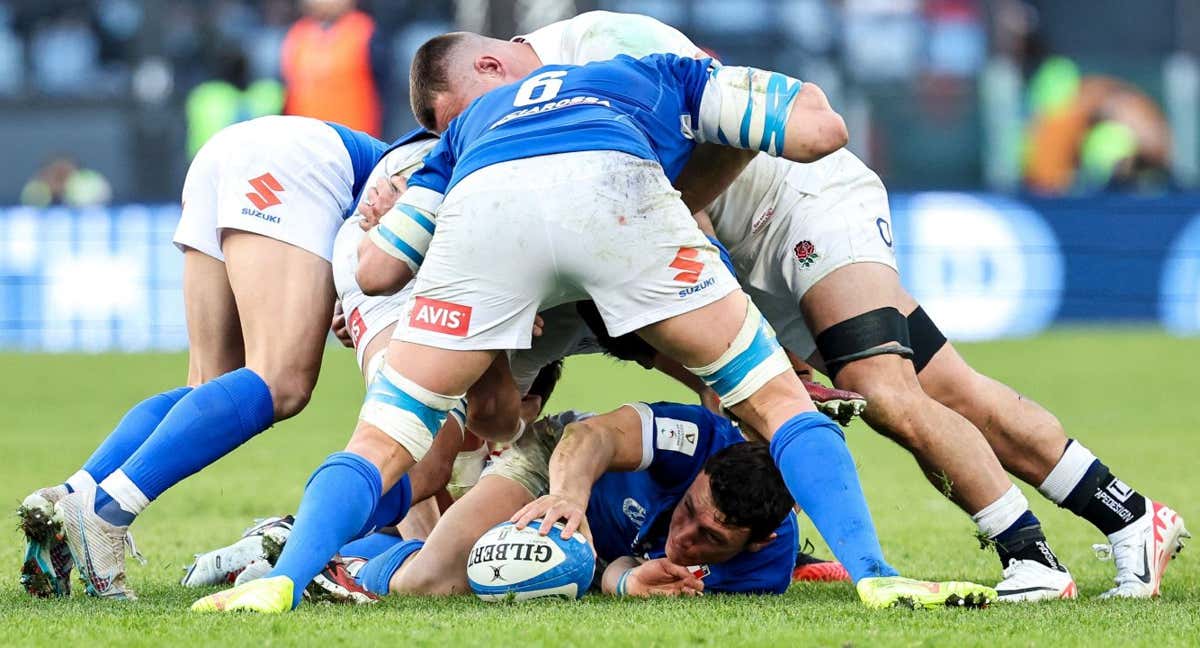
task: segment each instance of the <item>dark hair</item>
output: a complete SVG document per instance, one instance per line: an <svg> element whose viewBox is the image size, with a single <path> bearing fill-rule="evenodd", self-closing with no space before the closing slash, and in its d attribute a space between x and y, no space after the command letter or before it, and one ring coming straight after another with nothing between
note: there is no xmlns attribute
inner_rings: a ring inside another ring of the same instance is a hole
<svg viewBox="0 0 1200 648"><path fill-rule="evenodd" d="M449 90L449 65L452 52L465 38L464 32L454 32L437 36L425 42L417 51L413 59L410 70L410 102L413 114L422 127L432 132L436 132L436 117L434 102L438 95Z"/></svg>
<svg viewBox="0 0 1200 648"><path fill-rule="evenodd" d="M536 376L529 390L528 395L533 395L541 397L543 406L548 402L562 374L563 364L563 360L559 359L543 367Z"/></svg>
<svg viewBox="0 0 1200 648"><path fill-rule="evenodd" d="M751 543L767 539L785 519L794 503L781 474L774 463L767 444L744 442L724 448L706 461L703 471L710 477L710 487L714 503L723 516L724 525L749 528Z"/></svg>
<svg viewBox="0 0 1200 648"><path fill-rule="evenodd" d="M624 361L644 364L652 362L657 352L652 346L644 341L635 333L630 333L615 338L609 335L602 318L594 301L586 300L576 303L576 310L595 337L604 354Z"/></svg>

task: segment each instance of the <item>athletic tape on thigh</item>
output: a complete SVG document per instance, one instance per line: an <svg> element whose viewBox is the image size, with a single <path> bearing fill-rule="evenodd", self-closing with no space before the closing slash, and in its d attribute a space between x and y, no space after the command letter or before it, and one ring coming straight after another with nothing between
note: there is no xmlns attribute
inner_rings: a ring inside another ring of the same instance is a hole
<svg viewBox="0 0 1200 648"><path fill-rule="evenodd" d="M832 379L846 365L854 361L885 354L894 354L906 358L913 358L906 318L894 307L884 307L867 312L831 326L816 337L816 345L824 361L827 375Z"/></svg>
<svg viewBox="0 0 1200 648"><path fill-rule="evenodd" d="M776 339L775 333L752 302L748 302L746 316L742 326L730 347L718 360L704 367L688 369L699 377L719 395L723 405L731 406L743 401L774 377L791 369L791 364Z"/></svg>
<svg viewBox="0 0 1200 648"><path fill-rule="evenodd" d="M361 420L377 427L404 447L417 462L426 454L451 409L461 400L462 396L446 396L429 391L405 378L389 366L385 364L369 388L360 415Z"/></svg>
<svg viewBox="0 0 1200 648"><path fill-rule="evenodd" d="M919 307L907 316L908 329L913 353L912 359L916 373L920 373L925 368L936 353L947 343L947 339L923 308Z"/></svg>
<svg viewBox="0 0 1200 648"><path fill-rule="evenodd" d="M418 270L430 245L435 229L435 217L433 213L401 202L396 204L369 233L371 240L385 253L406 263L415 274Z"/></svg>
<svg viewBox="0 0 1200 648"><path fill-rule="evenodd" d="M714 64L703 92L695 135L697 141L763 151L775 156L782 154L788 117L802 85L800 81L781 74L749 67L721 66Z"/></svg>

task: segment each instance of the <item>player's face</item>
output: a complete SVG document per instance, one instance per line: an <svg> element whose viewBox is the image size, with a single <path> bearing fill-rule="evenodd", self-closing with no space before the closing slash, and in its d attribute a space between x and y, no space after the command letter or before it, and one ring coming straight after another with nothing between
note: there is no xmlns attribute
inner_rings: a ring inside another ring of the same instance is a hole
<svg viewBox="0 0 1200 648"><path fill-rule="evenodd" d="M713 502L708 475L701 472L675 509L671 517L665 551L668 559L675 564L690 566L725 562L746 549L749 539L749 529L743 527L727 526L721 522L723 516Z"/></svg>

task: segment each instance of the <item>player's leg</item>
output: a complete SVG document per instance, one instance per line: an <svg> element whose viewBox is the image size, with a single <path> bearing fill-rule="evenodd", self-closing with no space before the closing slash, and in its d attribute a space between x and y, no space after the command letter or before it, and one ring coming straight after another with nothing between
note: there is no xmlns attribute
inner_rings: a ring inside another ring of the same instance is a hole
<svg viewBox="0 0 1200 648"><path fill-rule="evenodd" d="M1044 496L1093 524L1108 537L1118 560L1117 587L1108 594L1114 596L1148 597L1157 594L1168 559L1180 550L1187 533L1181 518L1171 508L1145 497L1121 480L1077 439L1068 439L1060 422L1052 413L1010 387L972 369L923 310L909 297L906 307L917 375L925 391L938 401L960 413L981 430L1006 470L1037 488Z"/></svg>

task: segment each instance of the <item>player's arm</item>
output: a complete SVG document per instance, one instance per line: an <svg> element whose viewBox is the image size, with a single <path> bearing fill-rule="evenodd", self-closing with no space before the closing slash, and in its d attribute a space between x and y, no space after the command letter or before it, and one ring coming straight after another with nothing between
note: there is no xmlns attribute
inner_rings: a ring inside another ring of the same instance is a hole
<svg viewBox="0 0 1200 648"><path fill-rule="evenodd" d="M393 294L405 286L413 277L424 260L435 230L436 214L453 168L453 158L446 140L441 140L425 159L424 166L411 176L409 187L393 206L368 233L359 247L359 262L356 279L364 294L371 296Z"/></svg>
<svg viewBox="0 0 1200 648"><path fill-rule="evenodd" d="M604 594L635 597L670 596L692 596L701 595L705 584L685 567L672 563L664 558L646 561L642 561L632 556L626 556L617 559L608 564L601 578L601 588Z"/></svg>
<svg viewBox="0 0 1200 648"><path fill-rule="evenodd" d="M652 451L644 446L649 437L643 430L643 416L634 405L627 405L611 412L574 422L566 426L549 462L549 494L532 502L513 515L511 520L521 527L536 519L545 518L548 523L541 526L541 533L547 535L554 521L563 520L567 522L562 537L569 538L584 521L588 502L593 486L602 474L608 471L629 471L645 468Z"/></svg>
<svg viewBox="0 0 1200 648"><path fill-rule="evenodd" d="M831 106L822 90L814 84L800 81L779 73L747 67L721 66L717 62L677 61L675 68L684 78L689 88L689 103L696 108L696 123L693 134L697 142L723 145L740 149L759 151L798 162L812 162L841 148L849 141L845 121ZM703 76L698 76L703 66Z"/></svg>

